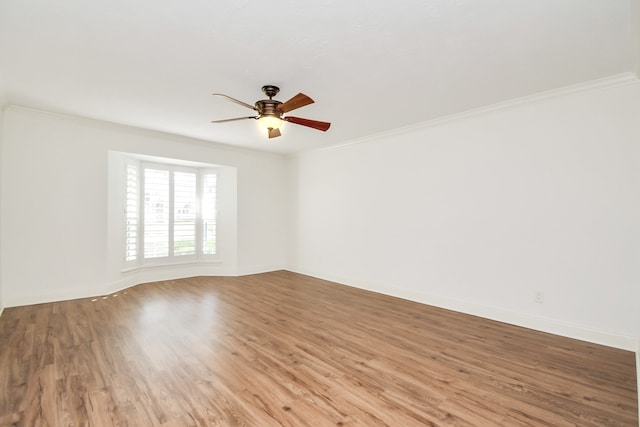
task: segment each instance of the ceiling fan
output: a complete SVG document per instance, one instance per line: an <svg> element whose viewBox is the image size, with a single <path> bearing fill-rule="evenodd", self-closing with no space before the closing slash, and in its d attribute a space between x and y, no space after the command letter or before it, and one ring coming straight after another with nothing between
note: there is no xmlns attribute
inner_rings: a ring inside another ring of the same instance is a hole
<svg viewBox="0 0 640 427"><path fill-rule="evenodd" d="M255 111L259 114L252 116L211 121L214 123L220 123L248 119L255 119L262 123L268 130L268 137L273 138L281 136L280 127L284 121L308 127L322 131L327 131L332 123L313 120L290 116L284 116L285 113L310 104L315 103L312 99L303 93L299 93L284 103L273 99L273 98L280 90L277 86L271 85L264 85L261 90L270 98L257 101L253 106L224 94L216 93L212 95L224 97L231 101Z"/></svg>

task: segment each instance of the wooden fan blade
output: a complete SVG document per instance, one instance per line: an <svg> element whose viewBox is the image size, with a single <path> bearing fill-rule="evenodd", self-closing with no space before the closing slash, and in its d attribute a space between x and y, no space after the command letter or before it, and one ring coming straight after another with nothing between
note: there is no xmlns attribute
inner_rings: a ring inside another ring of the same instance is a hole
<svg viewBox="0 0 640 427"><path fill-rule="evenodd" d="M281 136L280 129L268 128L268 136L269 138L273 138Z"/></svg>
<svg viewBox="0 0 640 427"><path fill-rule="evenodd" d="M216 93L211 94L215 96L220 96L224 97L233 102L253 110L257 111L256 107L242 101L236 99L224 94Z"/></svg>
<svg viewBox="0 0 640 427"><path fill-rule="evenodd" d="M257 116L250 116L248 117L243 117L228 119L219 120L211 121L213 123L221 123L235 121L249 119L257 119Z"/></svg>
<svg viewBox="0 0 640 427"><path fill-rule="evenodd" d="M280 105L275 109L279 113L285 113L304 106L314 103L312 99L306 95L302 93L298 93L297 95Z"/></svg>
<svg viewBox="0 0 640 427"><path fill-rule="evenodd" d="M331 125L331 123L301 118L289 116L283 118L283 120L300 125L313 128L322 131L327 131Z"/></svg>

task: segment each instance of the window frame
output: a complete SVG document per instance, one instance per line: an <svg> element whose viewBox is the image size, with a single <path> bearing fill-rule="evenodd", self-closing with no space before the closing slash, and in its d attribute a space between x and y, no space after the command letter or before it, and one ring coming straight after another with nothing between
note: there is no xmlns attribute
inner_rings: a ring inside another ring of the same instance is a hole
<svg viewBox="0 0 640 427"><path fill-rule="evenodd" d="M166 163L129 158L125 161L125 184L124 193L125 203L123 216L124 226L124 266L125 270L161 265L188 264L202 262L217 262L220 258L218 231L218 213L219 169L214 167L202 167L186 166L174 163ZM169 172L169 219L168 223L169 233L168 245L169 249L167 256L145 258L144 248L145 242L145 184L144 179L145 169L165 170ZM175 192L174 178L175 172L195 173L196 182L195 254L186 255L175 255ZM214 214L215 222L215 254L204 254L204 240L204 221L201 208L202 203L205 175L216 175ZM127 202L129 194L127 179L130 167L135 167L137 171L137 230L135 238L136 254L135 259L128 259L128 247L130 240L127 235L128 231L128 207Z"/></svg>

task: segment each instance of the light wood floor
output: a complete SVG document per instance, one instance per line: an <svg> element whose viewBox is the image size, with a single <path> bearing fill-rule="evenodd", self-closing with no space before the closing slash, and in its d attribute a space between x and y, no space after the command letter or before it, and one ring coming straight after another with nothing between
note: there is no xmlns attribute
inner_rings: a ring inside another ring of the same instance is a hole
<svg viewBox="0 0 640 427"><path fill-rule="evenodd" d="M0 425L37 426L214 426L374 426L473 425L478 426L563 425L638 425L635 361L632 353L524 329L343 286L288 272L276 272L237 278L196 278L144 284L112 296L6 309L0 320Z"/></svg>

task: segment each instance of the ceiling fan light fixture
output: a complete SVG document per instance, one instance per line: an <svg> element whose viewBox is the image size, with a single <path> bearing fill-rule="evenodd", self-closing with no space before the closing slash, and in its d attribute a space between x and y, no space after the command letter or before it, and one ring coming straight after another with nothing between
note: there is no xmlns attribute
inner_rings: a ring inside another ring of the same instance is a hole
<svg viewBox="0 0 640 427"><path fill-rule="evenodd" d="M279 117L274 115L262 115L259 119L260 124L266 128L269 129L279 129L284 121Z"/></svg>

